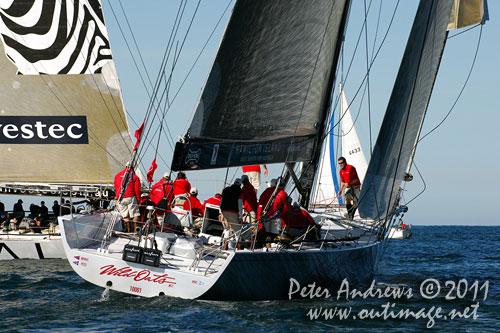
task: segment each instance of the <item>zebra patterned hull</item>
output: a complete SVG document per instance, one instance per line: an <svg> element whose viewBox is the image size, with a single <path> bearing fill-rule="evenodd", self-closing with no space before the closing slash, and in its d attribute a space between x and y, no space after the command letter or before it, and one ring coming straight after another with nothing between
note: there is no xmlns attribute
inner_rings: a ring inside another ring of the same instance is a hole
<svg viewBox="0 0 500 333"><path fill-rule="evenodd" d="M13 236L0 235L0 260L25 259L66 259L60 236L36 235L29 235L23 236L19 235Z"/></svg>

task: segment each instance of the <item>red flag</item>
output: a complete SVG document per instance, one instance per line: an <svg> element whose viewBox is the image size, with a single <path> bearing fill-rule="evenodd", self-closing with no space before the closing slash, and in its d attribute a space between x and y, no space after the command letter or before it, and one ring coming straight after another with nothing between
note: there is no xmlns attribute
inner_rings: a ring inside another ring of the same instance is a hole
<svg viewBox="0 0 500 333"><path fill-rule="evenodd" d="M147 175L147 179L149 183L153 182L153 176L156 169L157 169L156 158L152 161L152 163L149 169L148 170Z"/></svg>
<svg viewBox="0 0 500 333"><path fill-rule="evenodd" d="M134 152L136 150L140 142L140 141L144 127L145 123L145 119L139 129L135 131L135 137L137 140L134 148Z"/></svg>

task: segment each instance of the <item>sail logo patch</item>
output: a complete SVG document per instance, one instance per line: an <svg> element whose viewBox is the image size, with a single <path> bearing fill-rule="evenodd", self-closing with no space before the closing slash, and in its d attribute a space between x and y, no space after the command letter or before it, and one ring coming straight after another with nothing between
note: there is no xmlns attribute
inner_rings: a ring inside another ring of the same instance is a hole
<svg viewBox="0 0 500 333"><path fill-rule="evenodd" d="M189 165L190 164L197 164L199 161L201 154L201 149L193 150L189 149L185 159L185 161L184 163Z"/></svg>
<svg viewBox="0 0 500 333"><path fill-rule="evenodd" d="M219 151L219 144L215 144L213 148L212 156L210 165L215 165L217 160L217 156Z"/></svg>
<svg viewBox="0 0 500 333"><path fill-rule="evenodd" d="M88 134L86 116L0 116L0 144L88 144Z"/></svg>

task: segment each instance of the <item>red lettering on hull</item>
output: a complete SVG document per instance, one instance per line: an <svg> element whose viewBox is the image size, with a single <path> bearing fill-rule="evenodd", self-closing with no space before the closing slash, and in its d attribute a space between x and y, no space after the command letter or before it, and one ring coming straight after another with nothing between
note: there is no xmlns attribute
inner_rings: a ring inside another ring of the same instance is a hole
<svg viewBox="0 0 500 333"><path fill-rule="evenodd" d="M133 278L134 281L146 281L161 284L176 284L175 278L167 276L169 274L155 274L148 270L134 270L129 267L125 267L117 268L113 265L107 265L101 267L100 275L105 275L112 276Z"/></svg>

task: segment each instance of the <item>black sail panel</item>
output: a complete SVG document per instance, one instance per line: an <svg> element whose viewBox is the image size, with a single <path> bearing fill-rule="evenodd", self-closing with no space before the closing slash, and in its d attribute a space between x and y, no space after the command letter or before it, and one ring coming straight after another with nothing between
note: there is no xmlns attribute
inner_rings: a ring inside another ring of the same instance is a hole
<svg viewBox="0 0 500 333"><path fill-rule="evenodd" d="M386 112L366 175L360 196L359 211L361 216L375 219L384 217L391 211L396 200L398 191L402 181L418 136L419 130L425 114L439 66L447 35L447 26L453 0L437 1L424 0L420 3Z"/></svg>
<svg viewBox="0 0 500 333"><path fill-rule="evenodd" d="M211 161L213 147L208 142L239 150L249 145L264 146L271 142L279 142L283 148L290 150L293 154L264 154L259 158L268 163L310 159L312 154L311 146L303 143L319 135L331 86L332 71L334 71L339 37L343 34L344 26L342 18L346 9L346 0L317 0L313 2L297 0L245 0L237 1L195 114L186 137L186 143L177 143L173 164L174 170L226 166L248 165L248 156L238 159ZM197 166L183 163L190 151L202 149L201 158ZM207 155L211 160L202 160Z"/></svg>

